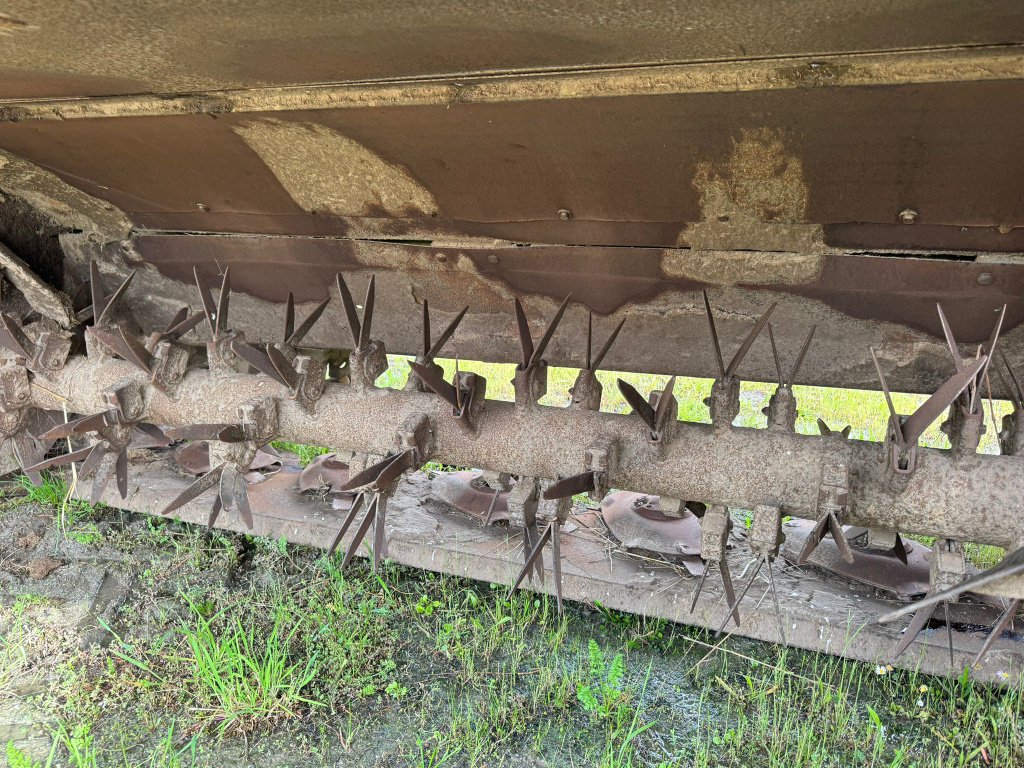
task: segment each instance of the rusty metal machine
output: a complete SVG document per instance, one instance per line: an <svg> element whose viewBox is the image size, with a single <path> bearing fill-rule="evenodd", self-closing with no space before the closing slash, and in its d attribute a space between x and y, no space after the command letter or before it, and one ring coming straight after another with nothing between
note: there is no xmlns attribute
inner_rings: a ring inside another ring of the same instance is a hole
<svg viewBox="0 0 1024 768"><path fill-rule="evenodd" d="M1015 1L706 3L472 5L235 3L190 10L100 2L74 9L14 0L0 14L0 267L3 271L0 409L8 466L30 474L72 464L80 493L123 507L246 530L357 553L535 589L693 624L881 662L893 656L929 671L1017 681L1024 661L1018 612L1024 593L1024 390L1024 20ZM796 384L885 391L889 430L883 443L856 440L822 422L820 435L797 434ZM650 393L618 380L631 414L603 412L599 370L713 378L708 424L680 421L671 383ZM488 399L486 377L460 369L450 381L435 360L441 356L515 364L513 402ZM741 379L776 382L765 430L736 427ZM265 446L276 440L331 447L332 456L265 476L258 468L290 462ZM568 407L541 406L551 365L579 369ZM963 555L970 541L1006 549L999 564L980 572ZM412 375L403 391L376 385L396 359L409 355ZM921 432L940 420L951 448L920 447ZM898 413L889 391L927 394L914 413ZM431 478L417 471L429 460L477 470ZM977 451L986 429L999 433L1000 456ZM1014 411L996 424L991 400L1010 400Z"/></svg>

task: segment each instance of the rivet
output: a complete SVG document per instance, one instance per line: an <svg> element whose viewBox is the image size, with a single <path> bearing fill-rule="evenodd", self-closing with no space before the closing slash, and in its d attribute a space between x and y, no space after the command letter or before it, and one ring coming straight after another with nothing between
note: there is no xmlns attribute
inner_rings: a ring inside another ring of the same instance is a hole
<svg viewBox="0 0 1024 768"><path fill-rule="evenodd" d="M492 253L488 255L488 262L492 264L498 264L500 260L498 256L497 255Z"/></svg>
<svg viewBox="0 0 1024 768"><path fill-rule="evenodd" d="M977 282L982 285L990 285L993 281L993 275L989 272L981 272L977 278Z"/></svg>
<svg viewBox="0 0 1024 768"><path fill-rule="evenodd" d="M435 256L435 259L437 262L444 263L447 261L447 255L443 253L440 253Z"/></svg>
<svg viewBox="0 0 1024 768"><path fill-rule="evenodd" d="M904 224L913 224L917 221L919 214L915 209L909 208L901 210L898 216L900 222Z"/></svg>
<svg viewBox="0 0 1024 768"><path fill-rule="evenodd" d="M572 212L567 209L559 209L558 214L559 218L564 221L566 220L570 220L573 216Z"/></svg>
<svg viewBox="0 0 1024 768"><path fill-rule="evenodd" d="M209 212L210 211L210 207L204 203L199 202L201 203L196 203L196 207L200 210L205 212Z"/></svg>

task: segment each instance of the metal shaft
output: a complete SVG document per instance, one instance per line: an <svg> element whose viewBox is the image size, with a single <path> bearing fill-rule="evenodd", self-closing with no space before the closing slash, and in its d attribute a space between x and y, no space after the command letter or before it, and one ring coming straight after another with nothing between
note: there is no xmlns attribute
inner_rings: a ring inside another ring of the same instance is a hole
<svg viewBox="0 0 1024 768"><path fill-rule="evenodd" d="M960 464L948 450L920 449L917 470L898 490L890 484L880 444L765 430L737 428L715 431L708 425L679 422L671 442L659 450L646 441L647 431L636 416L554 407L520 408L509 402L487 401L479 436L471 436L452 419L450 406L435 394L385 389L356 392L347 385L329 382L312 414L288 398L279 400L279 438L381 455L395 449L395 434L410 414L429 415L434 432L435 457L447 463L538 477L564 477L582 471L585 448L600 436L618 441L619 465L609 479L611 487L749 509L761 504L777 506L787 515L815 519L823 461L844 460L850 471L848 523L1009 547L1024 542L1024 516L1018 515L1020 489L1024 480L1024 457L980 455ZM237 420L239 408L265 398L282 398L282 387L268 377L193 370L171 396L147 385L144 419L158 424L229 423ZM104 408L102 392L127 379L145 383L144 376L123 361L74 358L48 380L37 378L33 383L33 404L49 409L66 405L70 412L93 413Z"/></svg>

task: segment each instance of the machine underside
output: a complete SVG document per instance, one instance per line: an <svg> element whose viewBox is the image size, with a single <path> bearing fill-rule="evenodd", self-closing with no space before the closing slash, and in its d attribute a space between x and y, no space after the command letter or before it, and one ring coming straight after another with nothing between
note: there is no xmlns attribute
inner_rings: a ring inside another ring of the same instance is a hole
<svg viewBox="0 0 1024 768"><path fill-rule="evenodd" d="M503 11L500 25L484 16L419 19L416 6L368 16L349 10L284 22L281 8L248 6L227 30L217 18L131 22L101 2L88 21L95 47L64 17L0 16L0 266L3 270L0 419L9 464L30 474L73 463L77 492L98 502L327 547L347 562L363 549L412 565L547 591L554 595L882 663L890 662L1017 682L1024 658L1018 610L1024 595L1024 517L1020 513L1024 348L1024 27L1016 10L973 12L967 3L929 13L928 23L894 24L892 4L782 34L755 10L734 9L749 25L694 36L668 4L652 6L658 25L617 18L615 36L600 24L545 20L543 9ZM820 424L820 435L796 433L796 384L928 394L913 414L890 409L884 442L849 440L843 424ZM713 378L706 423L681 422L671 386L642 392L597 370ZM446 380L436 357L515 364L513 402L487 399L488 381L463 369ZM777 382L765 430L735 427L741 380ZM328 447L336 453L305 472L263 447L277 440ZM579 369L568 407L541 406L551 365ZM167 54L145 60L131 37L120 56L101 55L99 41L143 28ZM963 555L969 541L1006 549L1000 564L980 572ZM395 359L409 355L412 371L403 391L376 385ZM192 47L207 26L230 42L231 55ZM918 446L924 428L941 421L949 449ZM615 386L632 412L602 412L602 387ZM978 453L982 435L998 433L999 456ZM428 461L476 472L422 474ZM190 73L169 63L192 55ZM309 56L288 56L299 40ZM995 400L1013 408L996 418Z"/></svg>

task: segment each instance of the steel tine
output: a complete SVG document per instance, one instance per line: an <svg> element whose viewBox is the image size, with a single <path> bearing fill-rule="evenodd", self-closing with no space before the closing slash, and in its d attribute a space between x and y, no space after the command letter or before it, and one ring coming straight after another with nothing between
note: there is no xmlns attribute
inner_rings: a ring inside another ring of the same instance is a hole
<svg viewBox="0 0 1024 768"><path fill-rule="evenodd" d="M354 302L352 296L345 280L340 272L336 274L336 280L342 300L353 341L354 347L358 347L361 333L361 326Z"/></svg>
<svg viewBox="0 0 1024 768"><path fill-rule="evenodd" d="M118 287L111 296L106 299L103 310L98 316L94 314L94 325L104 325L110 310L123 295L133 280L137 272L137 269L131 272L128 276Z"/></svg>
<svg viewBox="0 0 1024 768"><path fill-rule="evenodd" d="M817 520L814 527L807 537L804 545L796 561L796 565L803 565L823 539L826 533L829 529L829 519L832 513L826 513Z"/></svg>
<svg viewBox="0 0 1024 768"><path fill-rule="evenodd" d="M980 370L987 362L987 355L972 361L944 382L935 393L907 418L903 425L903 434L906 442L913 446L926 428L947 409L975 378Z"/></svg>
<svg viewBox="0 0 1024 768"><path fill-rule="evenodd" d="M38 463L23 469L26 474L31 473L38 473L55 467L73 463L86 458L92 449L92 445L88 447L42 461Z"/></svg>
<svg viewBox="0 0 1024 768"><path fill-rule="evenodd" d="M595 491L595 472L587 471L582 473L565 478L554 483L544 491L543 498L549 500L570 497L582 493L589 493Z"/></svg>
<svg viewBox="0 0 1024 768"><path fill-rule="evenodd" d="M898 533L895 534L895 543L892 550L893 553L905 566L909 564L908 557L908 552L905 543Z"/></svg>
<svg viewBox="0 0 1024 768"><path fill-rule="evenodd" d="M817 424L819 428L819 434L826 436L834 433L824 420L819 417L817 420Z"/></svg>
<svg viewBox="0 0 1024 768"><path fill-rule="evenodd" d="M744 340L742 344L735 354L726 370L726 377L732 377L736 372L739 366L755 340L767 322L777 303L772 303L762 315Z"/></svg>
<svg viewBox="0 0 1024 768"><path fill-rule="evenodd" d="M637 390L630 384L621 379L617 379L617 383L619 390L623 397L637 415L641 418L651 431L655 431L655 411Z"/></svg>
<svg viewBox="0 0 1024 768"><path fill-rule="evenodd" d="M207 527L208 532L212 530L222 508L222 502L219 494L215 496L208 518Z"/></svg>
<svg viewBox="0 0 1024 768"><path fill-rule="evenodd" d="M200 324L204 318L204 313L198 312L193 314L188 315L181 321L168 328L161 336L174 339L180 338ZM188 308L183 308L187 313Z"/></svg>
<svg viewBox="0 0 1024 768"><path fill-rule="evenodd" d="M18 431L11 440L11 444L15 458L19 466L23 468L39 461L41 451L36 439L24 431ZM35 487L39 487L42 483L42 477L36 472L30 473L23 471Z"/></svg>
<svg viewBox="0 0 1024 768"><path fill-rule="evenodd" d="M387 501L387 495L382 493L378 495L374 518L374 539L372 571L375 575L378 571L381 559L385 554L386 543L385 532L385 521Z"/></svg>
<svg viewBox="0 0 1024 768"><path fill-rule="evenodd" d="M901 607L880 616L877 621L882 624L899 618L920 608L933 607L944 600L954 599L965 592L973 590L1008 577L1024 573L1024 548L1019 548L1008 554L996 565L987 570L969 577L953 587L932 593L916 603Z"/></svg>
<svg viewBox="0 0 1024 768"><path fill-rule="evenodd" d="M704 585L707 575L710 566L706 562L704 571L700 576L694 591L690 608L690 613L693 613Z"/></svg>
<svg viewBox="0 0 1024 768"><path fill-rule="evenodd" d="M106 305L105 290L96 260L91 260L90 265L90 291L93 307L93 311L94 325L99 325L99 318L103 315Z"/></svg>
<svg viewBox="0 0 1024 768"><path fill-rule="evenodd" d="M485 526L490 525L494 513L496 509L497 503L501 492L495 489L487 511L482 522Z"/></svg>
<svg viewBox="0 0 1024 768"><path fill-rule="evenodd" d="M425 298L423 302L422 317L423 351L423 356L428 359L431 346L431 335L428 300Z"/></svg>
<svg viewBox="0 0 1024 768"><path fill-rule="evenodd" d="M105 489L114 473L114 464L107 462L100 464L93 481L89 501L90 505L94 507L100 503Z"/></svg>
<svg viewBox="0 0 1024 768"><path fill-rule="evenodd" d="M254 529L254 521L252 513L250 501L248 496L244 474L238 471L235 476L234 499L237 508L248 530Z"/></svg>
<svg viewBox="0 0 1024 768"><path fill-rule="evenodd" d="M943 601L944 615L948 645L950 664L950 668L952 671L955 667L955 663L953 643L952 628L949 611L949 601Z"/></svg>
<svg viewBox="0 0 1024 768"><path fill-rule="evenodd" d="M165 330L161 335L166 335L172 332L175 327L189 318L189 306L182 306L177 312L168 324Z"/></svg>
<svg viewBox="0 0 1024 768"><path fill-rule="evenodd" d="M85 416L58 425L39 436L40 441L53 441L96 430L106 426L106 412Z"/></svg>
<svg viewBox="0 0 1024 768"><path fill-rule="evenodd" d="M411 449L407 449L398 455L394 461L384 467L377 479L377 484L385 488L391 485L404 472L414 468L413 465L415 452Z"/></svg>
<svg viewBox="0 0 1024 768"><path fill-rule="evenodd" d="M278 380L285 384L288 388L294 390L298 386L299 380L299 375L293 366L291 361L275 346L268 344L266 347L266 354L272 366L278 375Z"/></svg>
<svg viewBox="0 0 1024 768"><path fill-rule="evenodd" d="M516 580L510 590L509 597L520 586L526 577L538 562L542 562L541 554L544 546L552 534L552 527L558 523L549 523L533 547L526 559L523 567Z"/></svg>
<svg viewBox="0 0 1024 768"><path fill-rule="evenodd" d="M726 370L719 340L708 295L706 290L702 291L710 331L721 378L726 378Z"/></svg>
<svg viewBox="0 0 1024 768"><path fill-rule="evenodd" d="M679 414L671 412L669 407L673 400L673 392L676 381L676 377L672 376L668 381L663 389L659 398L657 409L655 413L653 431L660 434L670 416L677 419Z"/></svg>
<svg viewBox="0 0 1024 768"><path fill-rule="evenodd" d="M217 485L226 465L221 464L196 480L165 507L160 514L166 515L190 502Z"/></svg>
<svg viewBox="0 0 1024 768"><path fill-rule="evenodd" d="M285 323L283 341L287 344L294 332L295 318L295 310L294 293L289 290L286 302Z"/></svg>
<svg viewBox="0 0 1024 768"><path fill-rule="evenodd" d="M730 613L735 622L737 627L741 626L741 622L738 607L739 602L736 597L727 560L723 557L718 564L727 600L727 604L732 606Z"/></svg>
<svg viewBox="0 0 1024 768"><path fill-rule="evenodd" d="M536 578L539 584L543 586L545 579L543 549L542 547L539 554L533 565L533 574ZM536 523L532 526L528 526L526 530L528 531L528 536L531 543L538 541L542 537L540 533L536 528ZM524 548L524 562L525 560L526 551Z"/></svg>
<svg viewBox="0 0 1024 768"><path fill-rule="evenodd" d="M840 555L846 562L852 564L854 561L854 554L845 536L841 525L835 514L830 513L828 516L828 527Z"/></svg>
<svg viewBox="0 0 1024 768"><path fill-rule="evenodd" d="M329 557L334 554L352 523L358 515L358 512L363 503L365 497L365 493L359 493L354 499L352 505L346 515L345 519L328 552Z"/></svg>
<svg viewBox="0 0 1024 768"><path fill-rule="evenodd" d="M1024 391L1005 355L1000 348L999 355L1005 367L1013 387L1011 391L1011 395L1019 409L1024 409Z"/></svg>
<svg viewBox="0 0 1024 768"><path fill-rule="evenodd" d="M772 564L765 554L770 589L776 613L778 624L780 640L783 645L788 645L786 638L785 630L782 612L774 579Z"/></svg>
<svg viewBox="0 0 1024 768"><path fill-rule="evenodd" d="M299 345L323 314L330 302L330 296L329 296L315 307L310 314L285 341L290 345Z"/></svg>
<svg viewBox="0 0 1024 768"><path fill-rule="evenodd" d="M79 471L79 477L84 478L90 476L99 466L107 452L107 448L103 442L99 442L92 446L92 450L84 461Z"/></svg>
<svg viewBox="0 0 1024 768"><path fill-rule="evenodd" d="M893 428L895 439L901 450L905 443L903 428L898 415L893 404L890 392L875 351L872 346L870 350L889 411L890 415L890 422Z"/></svg>
<svg viewBox="0 0 1024 768"><path fill-rule="evenodd" d="M126 499L128 490L128 460L127 449L123 448L117 455L115 465L118 490L121 499Z"/></svg>
<svg viewBox="0 0 1024 768"><path fill-rule="evenodd" d="M572 296L571 292L564 299L553 317L549 323L543 335L537 344L532 356L529 364L533 365L542 359L547 346L560 322L566 310L568 304Z"/></svg>
<svg viewBox="0 0 1024 768"><path fill-rule="evenodd" d="M215 325L219 332L225 332L227 329L227 322L231 289L230 284L230 267L225 267L222 280L218 302L216 320Z"/></svg>
<svg viewBox="0 0 1024 768"><path fill-rule="evenodd" d="M454 408L458 409L459 403L459 399L456 392L456 388L447 382L432 369L410 360L409 365L415 375L431 390L440 396Z"/></svg>
<svg viewBox="0 0 1024 768"><path fill-rule="evenodd" d="M592 326L593 316L593 312L588 309L586 342L585 353L585 369L593 372L592 361L592 342L593 330Z"/></svg>
<svg viewBox="0 0 1024 768"><path fill-rule="evenodd" d="M556 522L551 524L551 536L553 571L555 586L557 609L559 616L563 615L562 572L561 567L560 536L561 525Z"/></svg>
<svg viewBox="0 0 1024 768"><path fill-rule="evenodd" d="M994 643L1002 634L1017 614L1021 601L1018 599L1013 599L1007 608L997 621L993 626L982 647L972 661L971 666L975 667L979 666L981 661Z"/></svg>
<svg viewBox="0 0 1024 768"><path fill-rule="evenodd" d="M337 489L338 493L370 486L382 481L389 469L396 465L402 467L396 473L386 475L390 478L404 471L408 457L411 451L404 451L384 458L350 478L346 484Z"/></svg>
<svg viewBox="0 0 1024 768"><path fill-rule="evenodd" d="M992 361L1005 316L1007 305L1003 304L999 316L991 334L985 352L988 359L980 371L977 378L979 383L985 376ZM969 406L969 413L974 413L977 397L978 385L972 391Z"/></svg>
<svg viewBox="0 0 1024 768"><path fill-rule="evenodd" d="M616 327L606 341L598 353L593 359L591 366L589 368L592 372L596 372L600 367L606 355L615 341L625 323L626 318L623 318Z"/></svg>
<svg viewBox="0 0 1024 768"><path fill-rule="evenodd" d="M358 349L365 349L371 340L371 327L373 316L375 297L375 275L371 275L368 285L364 302L362 324L359 337Z"/></svg>
<svg viewBox="0 0 1024 768"><path fill-rule="evenodd" d="M802 365L816 330L816 326L812 325L808 335L800 351L791 371L787 386L792 387L795 381L799 370Z"/></svg>
<svg viewBox="0 0 1024 768"><path fill-rule="evenodd" d="M716 632L716 636L720 635L729 621L734 611L738 611L738 607L744 598L757 576L765 562L765 557L761 556L758 560L753 572L750 577L744 585L734 603L729 604L726 616ZM739 626L738 618L737 620L737 626Z"/></svg>
<svg viewBox="0 0 1024 768"><path fill-rule="evenodd" d="M778 385L781 387L785 385L776 343L774 337L773 328L771 323L768 323L767 328L778 378Z"/></svg>
<svg viewBox="0 0 1024 768"><path fill-rule="evenodd" d="M932 614L932 609L929 607L923 607L915 613L911 621L893 652L893 658L898 658L910 645L921 631L927 624Z"/></svg>
<svg viewBox="0 0 1024 768"><path fill-rule="evenodd" d="M936 304L942 328L947 345L953 359L956 370L959 371L963 369L963 360L959 352L959 348L947 319L940 303Z"/></svg>
<svg viewBox="0 0 1024 768"><path fill-rule="evenodd" d="M31 360L33 356L32 343L16 321L5 313L0 315L3 327L3 333L0 333L0 343L16 355Z"/></svg>
<svg viewBox="0 0 1024 768"><path fill-rule="evenodd" d="M514 298L514 307L517 324L518 333L522 352L522 360L521 369L524 370L528 368L533 356L534 348L528 322L523 308L518 298Z"/></svg>
<svg viewBox="0 0 1024 768"><path fill-rule="evenodd" d="M427 359L432 361L440 352L443 347L453 336L470 307L465 306L449 324L430 348L427 353Z"/></svg>
<svg viewBox="0 0 1024 768"><path fill-rule="evenodd" d="M342 564L342 568L347 567L354 557L366 535L372 522L374 521L376 508L378 501L378 496L376 493L367 509L363 519L357 528L353 537L346 551L345 557Z"/></svg>
<svg viewBox="0 0 1024 768"><path fill-rule="evenodd" d="M289 386L289 382L279 372L265 352L237 339L233 339L230 346L233 353L257 370L284 386Z"/></svg>
<svg viewBox="0 0 1024 768"><path fill-rule="evenodd" d="M204 313L210 330L211 336L217 337L217 310L212 298L211 290L205 278L201 275L197 266L194 269L194 275L197 286L204 309Z"/></svg>
<svg viewBox="0 0 1024 768"><path fill-rule="evenodd" d="M459 360L457 356L455 359L455 368L453 382L456 398L456 409L460 416L465 413L462 398L462 389L460 379Z"/></svg>
<svg viewBox="0 0 1024 768"><path fill-rule="evenodd" d="M155 442L161 443L165 447L170 445L171 441L164 432L164 431L154 424L142 422L134 424L135 429L141 432Z"/></svg>

